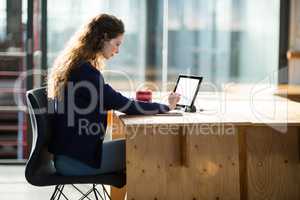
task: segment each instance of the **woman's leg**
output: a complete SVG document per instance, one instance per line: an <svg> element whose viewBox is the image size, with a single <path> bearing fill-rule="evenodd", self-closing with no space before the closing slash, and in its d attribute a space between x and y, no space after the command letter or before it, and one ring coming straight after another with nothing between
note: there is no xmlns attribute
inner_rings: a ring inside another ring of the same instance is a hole
<svg viewBox="0 0 300 200"><path fill-rule="evenodd" d="M101 168L97 169L91 167L77 160L67 157L69 156L60 155L56 156L55 162L55 166L57 170L60 174L68 176L77 175L92 175L108 173L116 172L125 170L126 163L125 153L126 155L125 146L125 139L119 139L115 140L103 142L102 153L102 157Z"/></svg>
<svg viewBox="0 0 300 200"><path fill-rule="evenodd" d="M65 176L73 176L90 175L94 174L96 169L93 168L77 160L67 156L63 155L56 155L55 158L54 162L56 170L59 174L61 174Z"/></svg>

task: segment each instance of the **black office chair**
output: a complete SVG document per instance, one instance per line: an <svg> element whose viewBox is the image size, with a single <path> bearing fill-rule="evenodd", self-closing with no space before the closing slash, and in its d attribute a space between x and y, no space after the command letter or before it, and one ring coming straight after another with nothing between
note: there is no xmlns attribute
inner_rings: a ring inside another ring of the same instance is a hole
<svg viewBox="0 0 300 200"><path fill-rule="evenodd" d="M105 174L89 176L63 176L56 173L53 161L53 155L48 150L48 144L52 133L51 128L51 115L48 115L47 108L54 105L47 99L46 87L31 90L26 93L27 103L31 121L33 137L32 142L32 146L30 156L26 165L25 174L26 180L31 184L37 186L47 186L56 185L50 200L58 199L62 196L66 199L68 199L66 195L63 191L65 185L71 185L84 196L80 199L89 198L88 195L93 192L97 200L100 196L102 199L107 197L111 199L104 186L105 185L114 186L120 188L126 184L126 176L125 172L118 172L109 174ZM73 184L92 184L92 188L85 193L83 192L76 186ZM98 191L96 187L99 183L102 186L103 194Z"/></svg>

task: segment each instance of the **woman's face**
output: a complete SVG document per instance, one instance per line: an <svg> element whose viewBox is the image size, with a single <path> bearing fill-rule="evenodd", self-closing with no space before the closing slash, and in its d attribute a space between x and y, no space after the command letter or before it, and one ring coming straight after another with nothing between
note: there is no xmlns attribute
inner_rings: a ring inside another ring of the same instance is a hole
<svg viewBox="0 0 300 200"><path fill-rule="evenodd" d="M121 34L115 38L112 39L108 41L105 41L104 44L103 48L102 53L105 59L107 59L111 58L116 54L119 52L119 48L123 41L123 34Z"/></svg>

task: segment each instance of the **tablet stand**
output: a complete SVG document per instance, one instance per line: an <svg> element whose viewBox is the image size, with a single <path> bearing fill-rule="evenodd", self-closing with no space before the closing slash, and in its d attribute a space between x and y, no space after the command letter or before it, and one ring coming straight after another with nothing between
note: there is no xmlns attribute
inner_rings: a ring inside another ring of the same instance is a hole
<svg viewBox="0 0 300 200"><path fill-rule="evenodd" d="M196 112L196 108L193 104L192 106L186 106L184 111L187 112L191 112L192 113Z"/></svg>
<svg viewBox="0 0 300 200"><path fill-rule="evenodd" d="M189 112L193 113L196 112L196 108L193 104L192 106L182 106L184 107L180 106L176 106L175 110L181 110L179 111Z"/></svg>

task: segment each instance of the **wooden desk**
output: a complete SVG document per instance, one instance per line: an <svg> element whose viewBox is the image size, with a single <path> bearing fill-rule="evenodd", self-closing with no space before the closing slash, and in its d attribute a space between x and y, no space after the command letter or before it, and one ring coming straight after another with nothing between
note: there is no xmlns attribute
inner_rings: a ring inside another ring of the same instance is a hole
<svg viewBox="0 0 300 200"><path fill-rule="evenodd" d="M187 113L182 116L132 116L120 115L121 123L121 129L126 136L127 184L127 199L131 200L150 199L154 200L169 199L175 200L218 199L239 199L243 200L252 199L300 199L300 149L299 145L300 107L299 103L276 95L272 92L264 92L260 94L244 94L232 92L228 93L201 93L196 103L207 110L203 112Z"/></svg>

